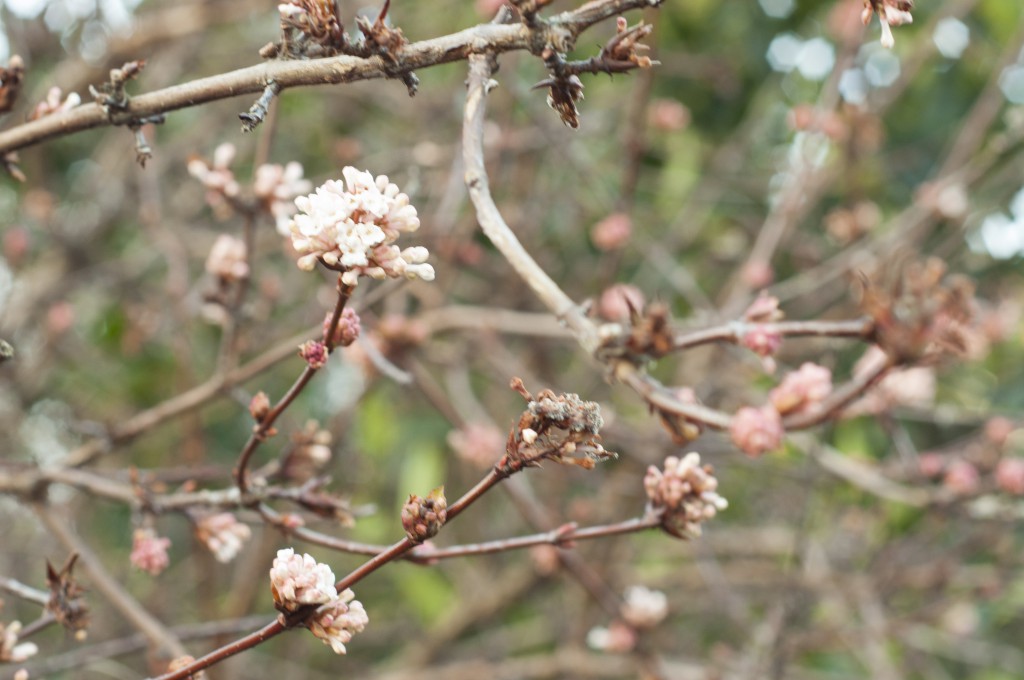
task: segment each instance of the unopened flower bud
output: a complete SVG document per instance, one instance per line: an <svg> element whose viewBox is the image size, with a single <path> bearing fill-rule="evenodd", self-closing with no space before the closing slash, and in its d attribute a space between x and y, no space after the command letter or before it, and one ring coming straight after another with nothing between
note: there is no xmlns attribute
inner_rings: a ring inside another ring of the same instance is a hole
<svg viewBox="0 0 1024 680"><path fill-rule="evenodd" d="M402 524L407 536L415 542L421 542L436 535L447 519L447 504L443 486L435 489L425 498L421 498L415 495L410 495L401 513Z"/></svg>
<svg viewBox="0 0 1024 680"><path fill-rule="evenodd" d="M334 346L348 347L360 336L361 330L360 316L351 308L345 308L342 313L335 327L333 337ZM333 313L329 312L325 317L323 324L324 333L325 337L329 337L329 331L328 326L333 317Z"/></svg>
<svg viewBox="0 0 1024 680"><path fill-rule="evenodd" d="M312 369L320 369L325 365L329 356L326 346L321 341L311 340L299 346L299 354L307 363Z"/></svg>
<svg viewBox="0 0 1024 680"><path fill-rule="evenodd" d="M780 448L784 432L780 416L777 410L772 406L766 406L761 408L745 407L740 409L734 417L730 431L732 440L743 452L752 457L757 457L767 452Z"/></svg>
<svg viewBox="0 0 1024 680"><path fill-rule="evenodd" d="M995 473L996 483L1001 490L1009 494L1020 496L1024 496L1024 458L1008 458L1001 459L996 468Z"/></svg>
<svg viewBox="0 0 1024 680"><path fill-rule="evenodd" d="M271 406L268 395L264 392L260 391L253 396L249 405L249 411L254 420L259 423L263 421L269 413Z"/></svg>

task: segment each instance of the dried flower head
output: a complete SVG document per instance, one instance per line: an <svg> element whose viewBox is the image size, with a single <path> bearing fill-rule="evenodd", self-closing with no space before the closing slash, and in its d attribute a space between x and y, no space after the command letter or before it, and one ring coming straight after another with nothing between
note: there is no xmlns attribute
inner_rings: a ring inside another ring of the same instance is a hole
<svg viewBox="0 0 1024 680"><path fill-rule="evenodd" d="M332 0L291 0L278 5L284 42L289 48L294 56L328 56L339 53L347 44L347 37L344 32L337 1ZM316 53L310 55L305 43L310 43L320 48Z"/></svg>
<svg viewBox="0 0 1024 680"><path fill-rule="evenodd" d="M78 553L73 553L58 572L47 560L46 566L47 570L46 580L50 595L46 608L64 628L73 633L74 637L79 640L84 639L89 621L89 609L83 597L85 590L74 577L73 570L78 557Z"/></svg>
<svg viewBox="0 0 1024 680"><path fill-rule="evenodd" d="M308 196L301 196L294 201L300 212L289 223L294 249L303 254L298 261L299 268L312 271L318 261L333 269L343 272L342 279L346 285L355 286L361 274L377 279L405 277L433 280L435 271L426 261L429 254L425 247L412 247L401 250L394 244L402 232L415 232L420 224L416 210L409 202L408 196L382 175L375 178L369 173L347 166L342 172L345 181L330 180Z"/></svg>
<svg viewBox="0 0 1024 680"><path fill-rule="evenodd" d="M761 408L747 407L742 408L734 415L730 431L732 440L736 446L749 456L756 457L779 448L782 442L784 432L780 414L773 406L767 405Z"/></svg>
<svg viewBox="0 0 1024 680"><path fill-rule="evenodd" d="M543 390L534 397L525 387L519 378L514 378L510 386L528 401L527 407L506 442L506 452L497 465L498 469L511 473L526 467L536 467L544 459L591 469L599 462L618 455L605 450L600 443L599 431L603 423L598 404L584 401L576 394L556 394L550 390Z"/></svg>
<svg viewBox="0 0 1024 680"><path fill-rule="evenodd" d="M832 375L830 370L807 361L798 370L787 374L779 386L770 391L770 400L779 414L784 415L797 412L805 412L811 410L827 397L832 390Z"/></svg>
<svg viewBox="0 0 1024 680"><path fill-rule="evenodd" d="M671 455L665 459L663 470L650 466L644 479L644 487L652 508L662 512L662 527L671 534L680 538L693 538L701 535L701 523L716 516L717 512L728 507L728 501L716 492L718 481L710 465L701 465L700 454L691 452L680 458Z"/></svg>
<svg viewBox="0 0 1024 680"><path fill-rule="evenodd" d="M435 489L425 498L414 495L410 495L401 512L401 519L403 527L409 539L417 542L421 542L436 535L447 519L447 504L443 486Z"/></svg>
<svg viewBox="0 0 1024 680"><path fill-rule="evenodd" d="M548 87L548 94L546 100L549 107L556 111L564 124L573 129L578 129L580 124L579 113L575 103L584 99L583 91L584 85L577 75L570 75L565 77L547 79L537 84L534 88Z"/></svg>
<svg viewBox="0 0 1024 680"><path fill-rule="evenodd" d="M18 620L7 624L0 623L0 662L20 663L25 661L32 656L38 653L38 646L31 642L18 643L18 635L22 627Z"/></svg>
<svg viewBox="0 0 1024 680"><path fill-rule="evenodd" d="M130 555L130 561L133 566L155 576L162 572L169 564L168 549L171 543L170 539L163 537L158 537L152 528L139 528L134 531L133 538L133 545Z"/></svg>
<svg viewBox="0 0 1024 680"><path fill-rule="evenodd" d="M216 560L222 563L230 562L240 551L245 542L251 537L251 530L246 524L239 522L233 513L226 512L207 515L198 520L195 526L196 537L213 553Z"/></svg>

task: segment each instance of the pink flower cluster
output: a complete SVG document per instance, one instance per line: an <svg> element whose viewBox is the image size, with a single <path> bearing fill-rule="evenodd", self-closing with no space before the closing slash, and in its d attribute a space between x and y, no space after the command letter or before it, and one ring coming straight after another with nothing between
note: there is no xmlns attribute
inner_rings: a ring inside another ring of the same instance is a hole
<svg viewBox="0 0 1024 680"><path fill-rule="evenodd" d="M215 559L222 563L230 562L240 551L245 542L251 537L251 530L248 525L239 522L231 512L224 512L205 516L196 523L196 535L214 555Z"/></svg>
<svg viewBox="0 0 1024 680"><path fill-rule="evenodd" d="M347 650L345 646L355 634L362 631L368 623L368 616L362 604L355 599L352 589L346 589L339 594L334 586L335 576L326 564L318 563L310 554L296 555L292 548L279 550L270 571L271 587L276 607L283 612L292 613L303 607L314 605L319 607L315 615L308 621L307 626L314 635L330 646L336 654L345 654Z"/></svg>
<svg viewBox="0 0 1024 680"><path fill-rule="evenodd" d="M355 286L361 274L377 279L405 277L433 280L435 271L426 261L429 254L425 247L412 247L401 250L394 244L402 232L415 232L420 225L415 207L409 204L409 198L383 175L375 178L368 172L362 172L352 167L345 167L342 172L345 181L331 180L316 189L315 193L297 198L294 202L300 211L289 224L294 249L302 254L297 263L301 269L312 270L320 260L330 267L343 271L342 280L348 285Z"/></svg>
<svg viewBox="0 0 1024 680"><path fill-rule="evenodd" d="M681 459L671 455L665 459L663 470L650 466L644 479L644 487L652 507L656 509L665 509L661 524L666 531L681 538L701 536L701 523L716 516L717 512L728 508L728 501L716 492L718 483L711 467L706 465L702 466L699 453L690 452Z"/></svg>
<svg viewBox="0 0 1024 680"><path fill-rule="evenodd" d="M803 364L798 371L788 373L779 386L770 391L770 399L776 411L780 414L785 415L790 413L805 412L813 409L832 392L832 376L830 370L809 362Z"/></svg>
<svg viewBox="0 0 1024 680"><path fill-rule="evenodd" d="M168 549L171 543L170 539L157 536L154 530L147 528L138 528L133 535L133 545L130 555L130 563L135 567L155 576L162 572L169 564Z"/></svg>
<svg viewBox="0 0 1024 680"><path fill-rule="evenodd" d="M205 265L207 272L215 276L221 281L226 283L241 280L247 278L249 274L249 266L247 260L247 250L244 242L239 238L226 234L220 234L214 244L209 254Z"/></svg>
<svg viewBox="0 0 1024 680"><path fill-rule="evenodd" d="M253 192L262 204L265 210L275 218L277 231L283 236L288 236L291 218L295 212L294 198L312 191L312 183L303 177L304 169L300 163L293 161L283 166L279 164L263 164L256 169L253 187Z"/></svg>
<svg viewBox="0 0 1024 680"><path fill-rule="evenodd" d="M768 405L759 408L747 407L739 409L733 418L730 433L733 443L750 457L757 457L767 452L778 449L781 445L784 433L781 416L774 406Z"/></svg>

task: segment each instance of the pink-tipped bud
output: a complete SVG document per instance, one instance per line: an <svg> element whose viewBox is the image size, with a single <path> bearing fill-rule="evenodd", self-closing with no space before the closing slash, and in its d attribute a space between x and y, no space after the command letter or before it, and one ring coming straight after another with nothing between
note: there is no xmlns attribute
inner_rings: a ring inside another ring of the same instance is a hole
<svg viewBox="0 0 1024 680"><path fill-rule="evenodd" d="M779 302L778 298L762 293L754 301L744 313L743 320L749 323L767 323L781 320L784 316L783 312L779 309Z"/></svg>
<svg viewBox="0 0 1024 680"><path fill-rule="evenodd" d="M326 346L320 341L311 340L299 346L299 354L307 363L312 369L320 369L325 365L329 356Z"/></svg>
<svg viewBox="0 0 1024 680"><path fill-rule="evenodd" d="M133 544L130 556L130 561L133 566L155 576L162 572L169 564L168 549L171 544L170 539L157 536L153 529L142 528L134 530L133 539Z"/></svg>
<svg viewBox="0 0 1024 680"><path fill-rule="evenodd" d="M924 477L932 479L938 478L945 472L946 462L942 455L934 452L926 452L921 454L918 459L918 467L920 472Z"/></svg>

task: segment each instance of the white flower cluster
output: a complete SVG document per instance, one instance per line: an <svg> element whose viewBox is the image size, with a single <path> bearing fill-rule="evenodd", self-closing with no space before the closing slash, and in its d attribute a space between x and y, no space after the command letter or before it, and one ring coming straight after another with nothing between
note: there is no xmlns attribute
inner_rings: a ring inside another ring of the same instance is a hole
<svg viewBox="0 0 1024 680"><path fill-rule="evenodd" d="M294 199L312 190L312 182L303 178L304 170L300 163L293 161L283 166L279 164L263 164L256 169L253 187L253 192L275 219L277 231L283 236L288 236L291 219L295 212Z"/></svg>
<svg viewBox="0 0 1024 680"><path fill-rule="evenodd" d="M210 550L218 562L225 563L230 562L239 553L245 542L251 538L251 530L249 526L238 521L233 513L225 512L205 516L196 523L196 535Z"/></svg>
<svg viewBox="0 0 1024 680"><path fill-rule="evenodd" d="M270 572L272 592L277 608L286 612L294 612L307 605L323 605L307 624L312 633L339 654L346 654L346 646L354 634L362 631L368 623L368 616L362 604L355 599L352 589L346 589L339 594L335 587L335 577L329 566L318 562L310 555L296 555L292 548L279 550Z"/></svg>
<svg viewBox="0 0 1024 680"><path fill-rule="evenodd" d="M22 627L20 622L14 621L5 625L0 622L0 662L6 662L19 663L38 653L38 648L36 644L31 642L18 643L18 635Z"/></svg>
<svg viewBox="0 0 1024 680"><path fill-rule="evenodd" d="M635 628L652 628L662 621L668 614L668 603L665 593L639 585L628 587L624 595L624 603L621 609L622 618Z"/></svg>
<svg viewBox="0 0 1024 680"><path fill-rule="evenodd" d="M435 271L426 261L429 254L425 247L412 247L401 250L394 244L402 232L415 232L420 224L415 207L409 204L409 198L383 175L377 177L349 166L342 170L344 180L331 180L316 189L315 193L297 198L294 202L300 211L290 222L290 231L294 248L302 254L297 265L304 270L312 270L320 259L329 267L343 270L342 281L348 285L356 285L358 276L365 275L377 279L405 277L433 280Z"/></svg>
<svg viewBox="0 0 1024 680"><path fill-rule="evenodd" d="M651 465L644 479L644 487L653 507L666 509L662 521L663 527L672 534L684 538L701 536L701 522L714 517L718 511L728 508L728 501L716 492L718 481L709 466L701 466L699 453L690 452L681 459L674 456L666 457L663 471Z"/></svg>

